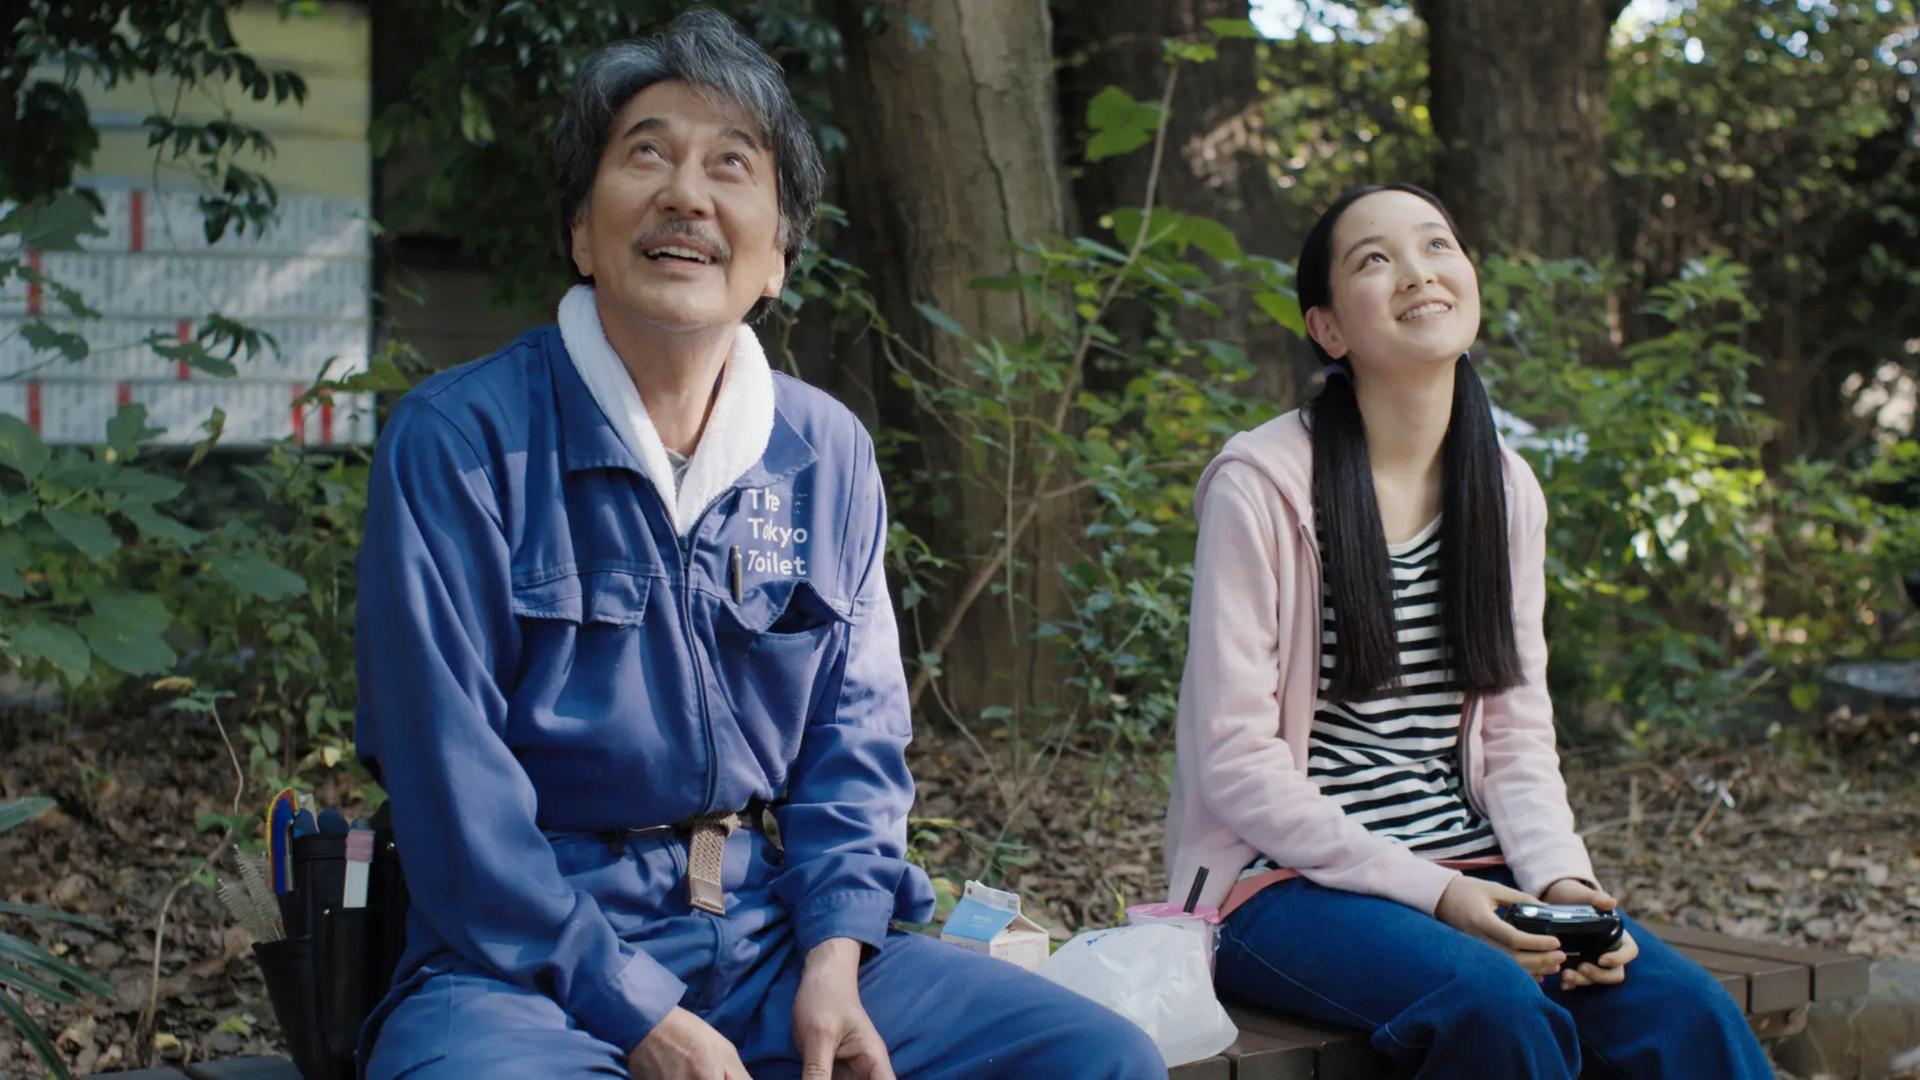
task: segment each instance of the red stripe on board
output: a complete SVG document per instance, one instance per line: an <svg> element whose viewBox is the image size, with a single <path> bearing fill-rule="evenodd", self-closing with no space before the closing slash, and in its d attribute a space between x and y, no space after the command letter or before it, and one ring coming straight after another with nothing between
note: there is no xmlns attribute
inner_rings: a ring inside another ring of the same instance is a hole
<svg viewBox="0 0 1920 1080"><path fill-rule="evenodd" d="M42 428L42 384L37 380L28 381L26 389L27 395L27 419L30 426L35 432L40 432Z"/></svg>
<svg viewBox="0 0 1920 1080"><path fill-rule="evenodd" d="M178 340L183 344L193 340L192 323L186 319L179 319L176 328ZM179 381L187 381L190 377L190 366L185 359L177 361L176 376Z"/></svg>
<svg viewBox="0 0 1920 1080"><path fill-rule="evenodd" d="M292 426L294 441L302 444L306 443L305 432L305 420L302 408L296 403L291 410ZM296 385L291 388L292 397L297 401L303 391Z"/></svg>
<svg viewBox="0 0 1920 1080"><path fill-rule="evenodd" d="M329 445L334 442L333 427L333 406L330 398L323 400L321 408L321 441L323 445Z"/></svg>
<svg viewBox="0 0 1920 1080"><path fill-rule="evenodd" d="M27 316L40 316L42 307L42 292L41 285L37 281L29 283L27 301ZM42 253L36 249L29 248L27 252L27 259L28 265L33 271L38 272L42 271Z"/></svg>
<svg viewBox="0 0 1920 1080"><path fill-rule="evenodd" d="M144 209L144 191L136 190L131 193L130 206L130 251L136 253L143 251L145 218Z"/></svg>
<svg viewBox="0 0 1920 1080"><path fill-rule="evenodd" d="M130 383L121 380L116 387L116 396L117 404L123 406L131 403L131 390Z"/></svg>

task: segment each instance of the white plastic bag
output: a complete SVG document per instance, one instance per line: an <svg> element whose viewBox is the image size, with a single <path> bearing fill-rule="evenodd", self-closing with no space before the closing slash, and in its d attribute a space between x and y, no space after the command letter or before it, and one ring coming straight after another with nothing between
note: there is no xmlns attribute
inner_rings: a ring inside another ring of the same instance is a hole
<svg viewBox="0 0 1920 1080"><path fill-rule="evenodd" d="M1134 925L1081 933L1056 950L1039 969L1041 975L1121 1014L1145 1030L1160 1050L1169 1068L1218 1054L1236 1039L1238 1031L1215 996L1201 937L1170 925Z"/></svg>

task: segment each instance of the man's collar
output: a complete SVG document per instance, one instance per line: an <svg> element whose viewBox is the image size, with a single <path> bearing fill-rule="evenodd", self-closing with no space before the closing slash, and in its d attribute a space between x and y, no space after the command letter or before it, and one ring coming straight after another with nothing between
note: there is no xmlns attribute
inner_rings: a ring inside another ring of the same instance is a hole
<svg viewBox="0 0 1920 1080"><path fill-rule="evenodd" d="M662 445L629 374L604 336L590 286L575 286L560 304L560 330L571 363L555 365L567 469L623 468L649 478L666 503L677 534L685 535L709 503L735 486L762 486L787 478L817 458L811 446L777 413L774 379L753 330L741 325L707 425L682 482L676 485Z"/></svg>
<svg viewBox="0 0 1920 1080"><path fill-rule="evenodd" d="M557 354L550 357L555 389L564 467L569 472L608 468L623 469L645 477L646 472L615 430L611 421L594 398L570 357L562 340L554 342Z"/></svg>

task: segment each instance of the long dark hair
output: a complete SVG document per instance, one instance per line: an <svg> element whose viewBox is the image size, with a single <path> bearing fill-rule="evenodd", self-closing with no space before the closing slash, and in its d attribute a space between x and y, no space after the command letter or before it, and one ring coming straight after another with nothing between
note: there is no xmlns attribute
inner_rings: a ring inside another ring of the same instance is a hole
<svg viewBox="0 0 1920 1080"><path fill-rule="evenodd" d="M1355 392L1351 364L1336 362L1316 341L1311 346L1323 364L1338 365L1306 410L1313 446L1312 497L1326 547L1325 572L1338 638L1337 656L1325 696L1333 701L1354 701L1398 688L1401 676L1393 613L1392 569L1372 478L1364 423ZM1456 680L1469 695L1502 691L1522 682L1515 635L1503 465L1490 403L1469 355L1456 362L1452 414L1443 445L1443 484L1440 547L1442 622ZM1323 214L1306 237L1298 263L1296 284L1301 311L1331 305L1331 238L1339 218L1358 199L1383 191L1403 191L1433 205L1458 237L1452 217L1434 195L1412 184L1359 186L1344 193Z"/></svg>

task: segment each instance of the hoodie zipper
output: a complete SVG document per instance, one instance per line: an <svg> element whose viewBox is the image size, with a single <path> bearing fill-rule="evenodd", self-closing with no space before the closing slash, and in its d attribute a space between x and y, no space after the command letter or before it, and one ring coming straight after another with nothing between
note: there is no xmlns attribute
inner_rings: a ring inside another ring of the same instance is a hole
<svg viewBox="0 0 1920 1080"><path fill-rule="evenodd" d="M1325 606L1323 573L1317 539L1305 521L1301 521L1295 526L1303 547L1309 554L1309 562L1312 568L1313 582L1311 593L1315 607L1314 625L1319 628L1324 621L1323 610ZM1321 700L1319 696L1319 653L1322 646L1316 631L1312 680L1312 706L1309 717L1317 717ZM1302 762L1302 772L1306 773L1306 764ZM1309 739L1311 731L1310 718Z"/></svg>
<svg viewBox="0 0 1920 1080"><path fill-rule="evenodd" d="M1473 728L1482 708L1482 698L1476 695L1469 699L1463 717L1458 739L1458 753L1462 793L1468 804L1482 819L1490 822L1490 818L1474 789L1472 767L1471 742Z"/></svg>

